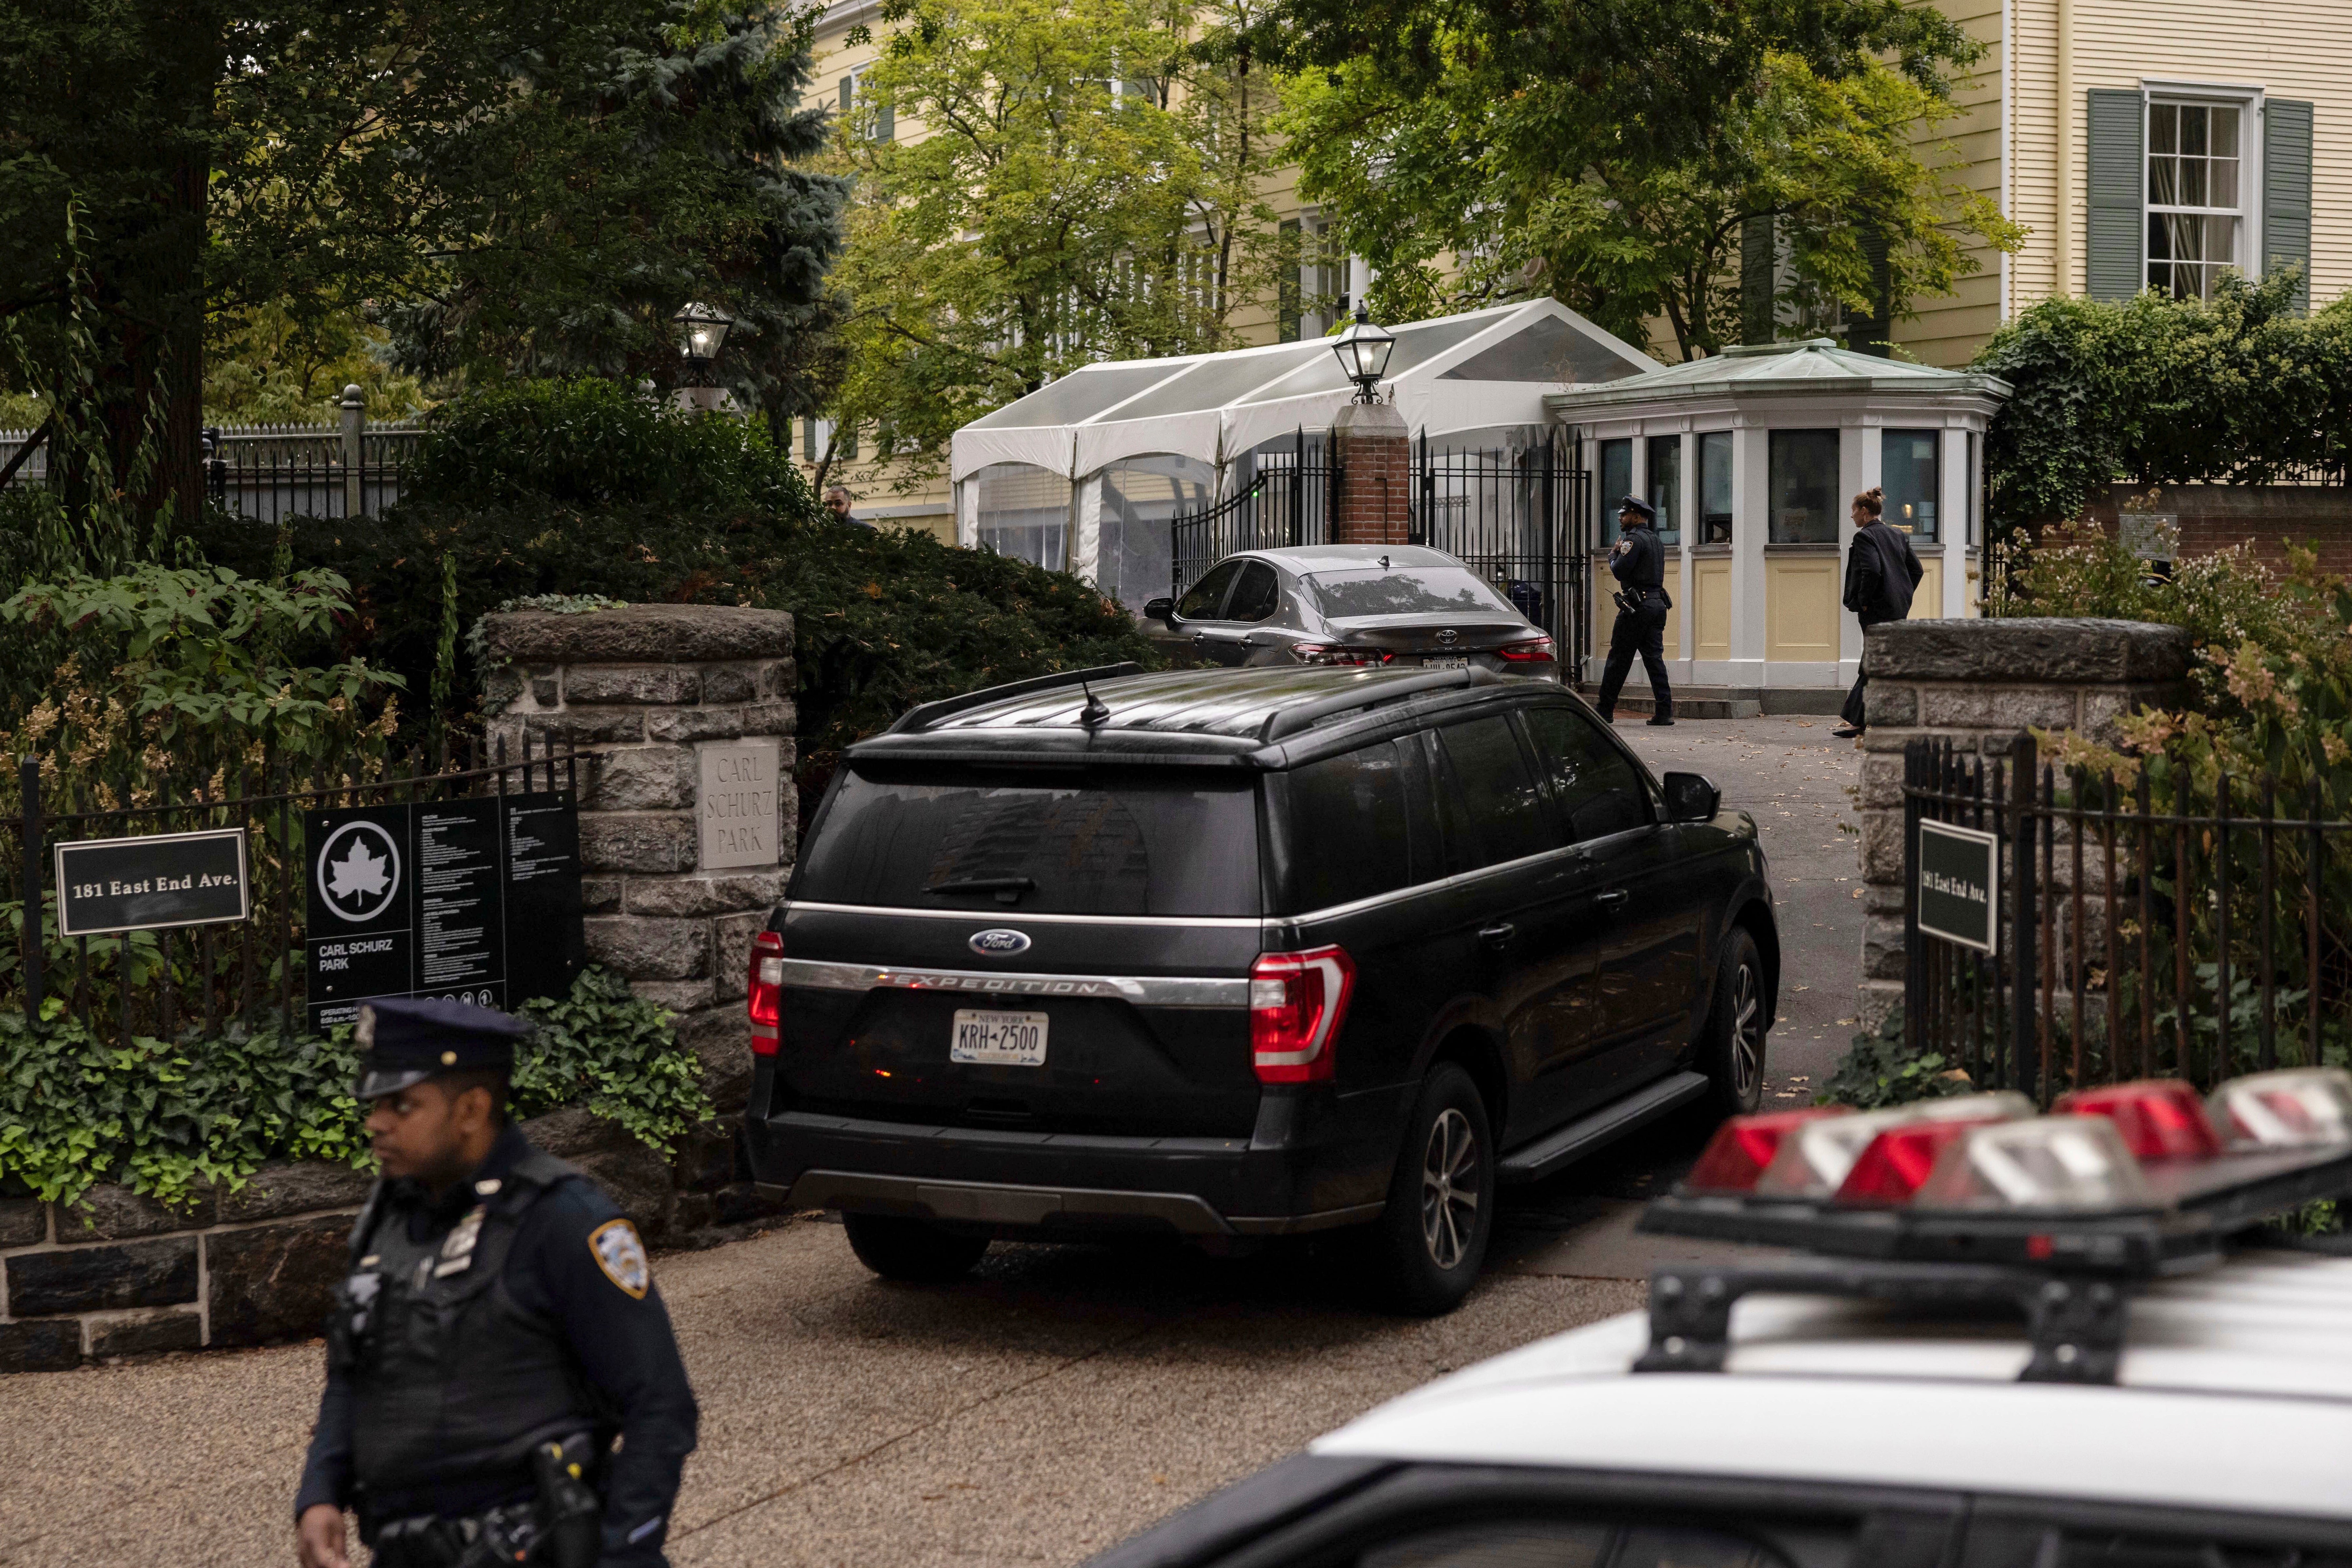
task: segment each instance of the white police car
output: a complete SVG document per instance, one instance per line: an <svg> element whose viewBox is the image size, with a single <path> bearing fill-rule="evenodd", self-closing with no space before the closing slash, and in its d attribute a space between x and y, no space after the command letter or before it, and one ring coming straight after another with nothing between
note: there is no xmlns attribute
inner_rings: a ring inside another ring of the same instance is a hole
<svg viewBox="0 0 2352 1568"><path fill-rule="evenodd" d="M1650 1308L1523 1348L1413 1392L1094 1560L1093 1568L2305 1568L2352 1563L2352 1259L2297 1249L2248 1226L2317 1194L2352 1191L2352 1075L2324 1068L2255 1075L2224 1084L2207 1104L2183 1083L2143 1083L2068 1096L2046 1117L2015 1096L1981 1095L1864 1116L1798 1111L1728 1121L1682 1189L1651 1211L1652 1228L1794 1243L1816 1256L1660 1270Z"/></svg>

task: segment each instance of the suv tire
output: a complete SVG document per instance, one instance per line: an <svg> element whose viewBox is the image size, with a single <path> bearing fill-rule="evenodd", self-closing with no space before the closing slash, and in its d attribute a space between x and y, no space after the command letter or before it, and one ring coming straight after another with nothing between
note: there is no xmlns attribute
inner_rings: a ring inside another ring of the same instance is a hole
<svg viewBox="0 0 2352 1568"><path fill-rule="evenodd" d="M1382 1216L1369 1228L1367 1238L1373 1289L1384 1305L1405 1314L1432 1317L1450 1311L1463 1300L1478 1279L1493 1229L1495 1197L1495 1148L1484 1100L1465 1068L1451 1061L1439 1063L1426 1075L1411 1113Z"/></svg>
<svg viewBox="0 0 2352 1568"><path fill-rule="evenodd" d="M1717 1119L1756 1112L1760 1104L1769 1031L1772 1021L1766 1013L1768 987L1761 956L1750 931L1734 925L1725 943L1713 992L1713 1002L1697 1043L1697 1068L1711 1082L1705 1104Z"/></svg>
<svg viewBox="0 0 2352 1568"><path fill-rule="evenodd" d="M961 1277L978 1263L990 1246L990 1237L961 1233L922 1219L845 1212L843 1221L853 1251L865 1266L884 1279L912 1283L943 1283Z"/></svg>

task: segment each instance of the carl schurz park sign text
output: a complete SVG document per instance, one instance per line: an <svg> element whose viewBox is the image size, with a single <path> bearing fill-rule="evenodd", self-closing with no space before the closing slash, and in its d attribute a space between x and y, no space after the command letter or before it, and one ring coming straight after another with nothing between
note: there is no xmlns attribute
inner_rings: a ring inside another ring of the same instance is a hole
<svg viewBox="0 0 2352 1568"><path fill-rule="evenodd" d="M435 996L506 1009L531 997L565 994L583 962L576 803L568 790L482 798L306 813L307 994L311 1026L320 1031L353 1020L360 1002L383 996Z"/></svg>
<svg viewBox="0 0 2352 1568"><path fill-rule="evenodd" d="M247 838L243 828L224 829L64 843L55 847L58 933L68 937L247 920L250 910Z"/></svg>

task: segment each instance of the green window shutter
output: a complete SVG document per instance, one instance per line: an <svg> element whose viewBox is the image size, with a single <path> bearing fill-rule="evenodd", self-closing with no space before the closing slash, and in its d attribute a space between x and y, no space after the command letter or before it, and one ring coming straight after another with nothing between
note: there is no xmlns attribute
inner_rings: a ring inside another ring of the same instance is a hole
<svg viewBox="0 0 2352 1568"><path fill-rule="evenodd" d="M2094 300L2113 300L2131 298L2145 286L2144 256L2145 111L2143 93L2135 89L2091 89L2087 95L2087 199L2086 293Z"/></svg>
<svg viewBox="0 0 2352 1568"><path fill-rule="evenodd" d="M1776 337L1774 269L1774 218L1765 216L1745 219L1742 226L1740 268L1741 342L1748 345L1772 342Z"/></svg>
<svg viewBox="0 0 2352 1568"><path fill-rule="evenodd" d="M1281 272L1277 293L1278 342L1287 342L1299 341L1302 324L1301 271L1306 263L1302 221L1297 219L1281 220L1277 228L1283 260L1286 262Z"/></svg>
<svg viewBox="0 0 2352 1568"><path fill-rule="evenodd" d="M802 450L804 460L814 463L819 456L816 447L816 429L817 422L814 416L805 416L801 420L802 440Z"/></svg>
<svg viewBox="0 0 2352 1568"><path fill-rule="evenodd" d="M889 142L894 140L895 131L895 108L887 102L877 103L873 111L874 124L872 139L877 142Z"/></svg>
<svg viewBox="0 0 2352 1568"><path fill-rule="evenodd" d="M855 75L845 74L838 83L839 97L838 112L845 120L853 110L855 96Z"/></svg>
<svg viewBox="0 0 2352 1568"><path fill-rule="evenodd" d="M2263 162L2262 244L2263 274L2291 264L2301 267L2305 275L2294 300L2298 310L2307 310L2309 303L2309 270L2311 259L2313 103L2269 99L2263 106Z"/></svg>

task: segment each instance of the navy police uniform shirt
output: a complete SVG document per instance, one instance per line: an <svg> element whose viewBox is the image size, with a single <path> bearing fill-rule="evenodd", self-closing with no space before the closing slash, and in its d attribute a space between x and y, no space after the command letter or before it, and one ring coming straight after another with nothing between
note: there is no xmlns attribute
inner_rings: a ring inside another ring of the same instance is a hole
<svg viewBox="0 0 2352 1568"><path fill-rule="evenodd" d="M685 1458L697 1445L698 1411L663 1300L652 1283L643 1242L609 1197L586 1180L564 1180L539 1198L522 1216L505 1266L505 1285L519 1307L558 1322L582 1377L615 1410L622 1444L606 1467L602 1568L657 1568ZM344 1376L331 1367L296 1503L296 1517L316 1503L352 1503L352 1392ZM420 1514L458 1519L530 1498L502 1480L486 1480L478 1486L446 1484L415 1495L379 1495L369 1498L370 1516L382 1522ZM418 1184L404 1181L390 1185L379 1226L405 1224L417 1243L443 1237L475 1203L470 1183L459 1183L436 1205ZM478 1179L501 1176L531 1150L518 1128L509 1124L475 1175Z"/></svg>
<svg viewBox="0 0 2352 1568"><path fill-rule="evenodd" d="M1664 585L1664 549L1654 531L1647 526L1625 527L1610 554L1609 568L1621 584L1636 593Z"/></svg>

